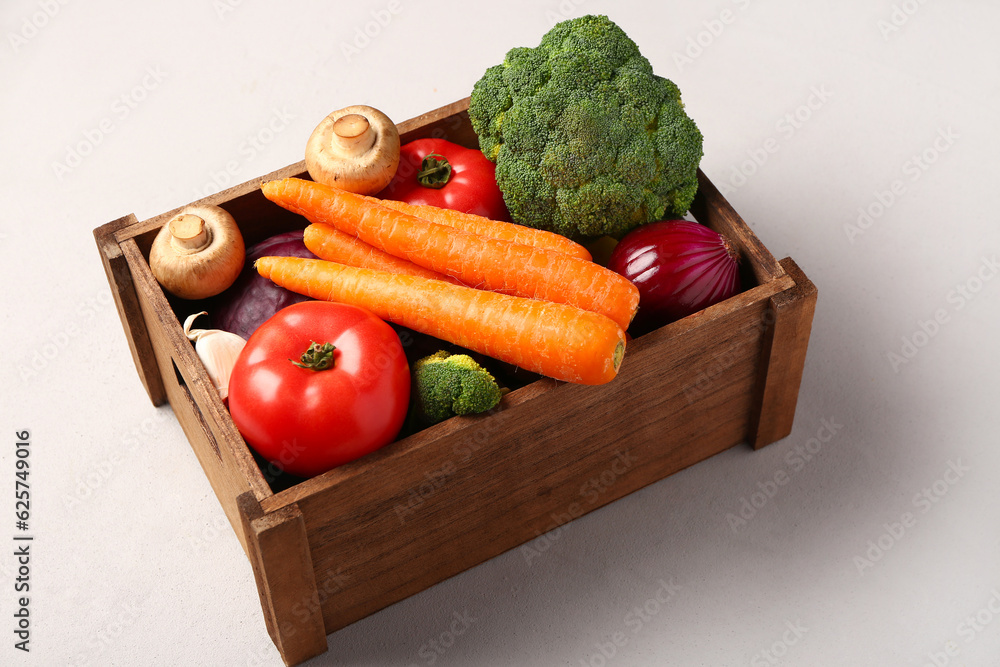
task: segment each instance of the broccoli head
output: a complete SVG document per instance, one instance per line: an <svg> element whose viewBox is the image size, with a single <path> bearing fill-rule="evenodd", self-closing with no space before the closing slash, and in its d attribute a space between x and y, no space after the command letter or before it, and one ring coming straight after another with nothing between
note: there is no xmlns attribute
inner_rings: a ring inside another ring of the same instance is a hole
<svg viewBox="0 0 1000 667"><path fill-rule="evenodd" d="M702 156L702 134L685 112L678 87L667 79L655 75L635 43L608 17L591 15L563 21L548 31L537 48L514 48L507 53L503 63L489 68L472 90L469 115L484 154L496 164L496 179L514 221L579 239L608 235L618 237L642 223L685 215L697 190L697 169Z"/></svg>
<svg viewBox="0 0 1000 667"><path fill-rule="evenodd" d="M503 393L493 376L467 354L450 354L443 350L417 361L413 366L414 386L414 396L418 413L426 421L437 423L453 416L484 412L493 408L499 403Z"/></svg>

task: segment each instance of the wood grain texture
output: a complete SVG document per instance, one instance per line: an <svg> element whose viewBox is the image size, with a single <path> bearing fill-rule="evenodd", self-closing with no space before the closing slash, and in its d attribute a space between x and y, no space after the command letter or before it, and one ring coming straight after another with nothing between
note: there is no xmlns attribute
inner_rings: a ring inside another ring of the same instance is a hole
<svg viewBox="0 0 1000 667"><path fill-rule="evenodd" d="M162 379L168 400L241 543L246 546L236 502L238 496L250 490L258 499L271 494L270 488L231 419L192 345L184 335L181 326L132 238L120 244L134 281L142 315L147 324L159 374Z"/></svg>
<svg viewBox="0 0 1000 667"><path fill-rule="evenodd" d="M759 407L755 407L749 440L753 447L757 449L784 438L791 432L817 298L817 289L790 257L781 260L782 269L795 281L795 286L771 297L768 318L771 323L763 343L760 372L756 392Z"/></svg>
<svg viewBox="0 0 1000 667"><path fill-rule="evenodd" d="M162 380L157 369L150 337L141 310L129 268L116 239L116 234L120 231L136 224L135 215L129 215L108 223L94 230L94 234L118 313L124 329L132 356L141 381L150 399L154 406L162 405L167 399Z"/></svg>
<svg viewBox="0 0 1000 667"><path fill-rule="evenodd" d="M255 577L267 629L286 665L294 665L327 651L327 642L306 534L301 512L293 505L265 514L256 498L250 493L244 493L237 500L243 531L247 536L247 552Z"/></svg>
<svg viewBox="0 0 1000 667"><path fill-rule="evenodd" d="M492 415L453 419L307 483L309 492L296 488L263 501L266 508L294 500L305 518L327 630L333 631L501 553L655 481L746 440L750 427L765 312L773 293L768 285L743 295L742 307L706 312L698 327L666 327L632 342L617 380L597 388L545 380L517 391ZM379 479L376 492L370 480Z"/></svg>

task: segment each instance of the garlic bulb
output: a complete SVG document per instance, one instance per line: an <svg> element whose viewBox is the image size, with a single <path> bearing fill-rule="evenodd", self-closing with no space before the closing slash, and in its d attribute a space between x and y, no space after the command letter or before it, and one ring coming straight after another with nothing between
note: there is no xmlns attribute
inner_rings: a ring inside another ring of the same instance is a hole
<svg viewBox="0 0 1000 667"><path fill-rule="evenodd" d="M185 321L183 330L187 338L195 342L195 349L214 385L218 390L223 401L228 398L228 387L231 373L236 360L246 343L244 339L237 334L217 329L204 330L200 329L191 329L193 322L198 316L208 314L203 311L188 317Z"/></svg>

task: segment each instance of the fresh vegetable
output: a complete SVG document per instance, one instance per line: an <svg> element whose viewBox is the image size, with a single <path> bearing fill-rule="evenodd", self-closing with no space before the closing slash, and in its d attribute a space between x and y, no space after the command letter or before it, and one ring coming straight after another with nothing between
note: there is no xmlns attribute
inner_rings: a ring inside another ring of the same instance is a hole
<svg viewBox="0 0 1000 667"><path fill-rule="evenodd" d="M507 53L503 63L489 68L473 89L468 113L484 154L497 164L496 179L514 221L577 238L610 235L618 238L640 224L686 213L697 190L696 172L702 155L702 134L684 111L679 90L673 82L655 75L635 43L607 16L589 16L566 20L553 27L535 48L514 48Z"/></svg>
<svg viewBox="0 0 1000 667"><path fill-rule="evenodd" d="M414 363L412 384L415 407L420 420L434 424L454 416L485 412L495 407L501 400L503 391L491 374L467 354L454 354L441 350Z"/></svg>
<svg viewBox="0 0 1000 667"><path fill-rule="evenodd" d="M310 136L306 147L305 160L308 172L314 180L350 191L368 195L380 191L393 179L399 163L400 143L397 127L383 112L368 106L356 105L333 112L321 121Z"/></svg>
<svg viewBox="0 0 1000 667"><path fill-rule="evenodd" d="M436 223L489 237L535 247L543 248L588 260L592 259L591 254L585 247L561 235L523 225L488 218L481 216L428 205L417 205L391 200L380 200L372 198L374 203Z"/></svg>
<svg viewBox="0 0 1000 667"><path fill-rule="evenodd" d="M202 205L186 207L162 227L152 243L149 259L150 268L157 281L169 292L181 298L192 300L207 298L221 293L235 281L242 268L245 256L245 246L236 222L228 212L216 206Z"/></svg>
<svg viewBox="0 0 1000 667"><path fill-rule="evenodd" d="M700 224L683 220L652 222L631 232L612 250L608 266L633 282L640 291L640 305L636 320L636 327L657 326L682 318L727 298L739 292L738 251L731 241L711 229Z"/></svg>
<svg viewBox="0 0 1000 667"><path fill-rule="evenodd" d="M202 315L207 315L206 310L186 317L183 327L183 332L188 339L195 343L195 349L220 397L224 402L227 400L230 375L237 358L245 346L246 340L240 336L227 331L216 329L205 330L191 328L195 319Z"/></svg>
<svg viewBox="0 0 1000 667"><path fill-rule="evenodd" d="M375 269L395 273L402 273L458 283L455 279L422 267L407 260L389 254L369 244L324 223L313 223L306 228L303 239L307 248L320 258L350 266Z"/></svg>
<svg viewBox="0 0 1000 667"><path fill-rule="evenodd" d="M353 305L308 301L284 308L260 327L251 337L231 373L229 407L234 422L249 445L281 470L302 477L312 477L378 449L394 440L404 421L409 404L410 374L403 348L394 329L370 312ZM282 261L322 261L282 258Z"/></svg>
<svg viewBox="0 0 1000 667"><path fill-rule="evenodd" d="M495 178L495 165L477 149L469 149L444 139L425 138L406 143L401 147L399 165L394 177L387 187L377 195L381 199L389 199L419 205L429 205L477 215L496 220L509 220L509 215Z"/></svg>
<svg viewBox="0 0 1000 667"><path fill-rule="evenodd" d="M284 307L306 300L307 297L285 289L260 276L253 267L253 262L261 256L290 256L317 259L315 255L307 249L303 242L303 230L296 230L271 236L247 249L245 265L239 277L230 288L220 295L212 311L212 323L219 328L236 334L246 339L264 322Z"/></svg>
<svg viewBox="0 0 1000 667"><path fill-rule="evenodd" d="M418 277L345 266L321 260L264 257L256 261L257 271L280 285L314 298L360 305L386 320L483 354L556 379L585 384L602 384L615 378L625 350L625 338L622 329L607 317L567 305L500 294Z"/></svg>
<svg viewBox="0 0 1000 667"><path fill-rule="evenodd" d="M427 221L379 205L357 195L316 183L299 179L284 179L266 183L261 187L266 197L287 209L305 215L310 221L329 224L393 255L405 258L428 269L454 277L467 285L524 297L563 303L608 316L622 328L627 328L638 306L638 291L629 281L597 264L560 253L490 238Z"/></svg>

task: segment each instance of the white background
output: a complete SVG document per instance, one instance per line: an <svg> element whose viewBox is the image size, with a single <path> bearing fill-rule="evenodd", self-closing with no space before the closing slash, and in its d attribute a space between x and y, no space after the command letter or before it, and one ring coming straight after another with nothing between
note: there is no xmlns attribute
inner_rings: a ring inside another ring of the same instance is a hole
<svg viewBox="0 0 1000 667"><path fill-rule="evenodd" d="M320 665L631 665L996 665L1000 659L1000 450L997 445L998 291L997 160L1000 106L1000 12L994 2L718 0L711 2L427 2L368 0L352 3L179 0L165 3L10 0L0 10L0 112L2 428L0 438L0 542L13 544L13 446L17 429L32 431L31 656L13 650L13 547L0 548L0 663L48 665L281 665L267 636L250 567L169 407L152 408L138 380L92 236L93 228L131 212L143 219L195 200L224 181L244 182L300 159L308 133L328 111L359 102L379 107L398 122L466 96L479 76L513 46L534 46L558 17L606 12L633 37L659 74L675 80L706 139L703 166L776 257L792 256L819 288L819 298L793 434L758 453L741 445L570 524L531 564L517 549L331 635ZM456 612L476 619L442 654L432 652ZM609 660L600 654L617 631L627 639ZM663 581L676 589L665 603L655 602ZM641 624L633 610L649 604Z"/></svg>

